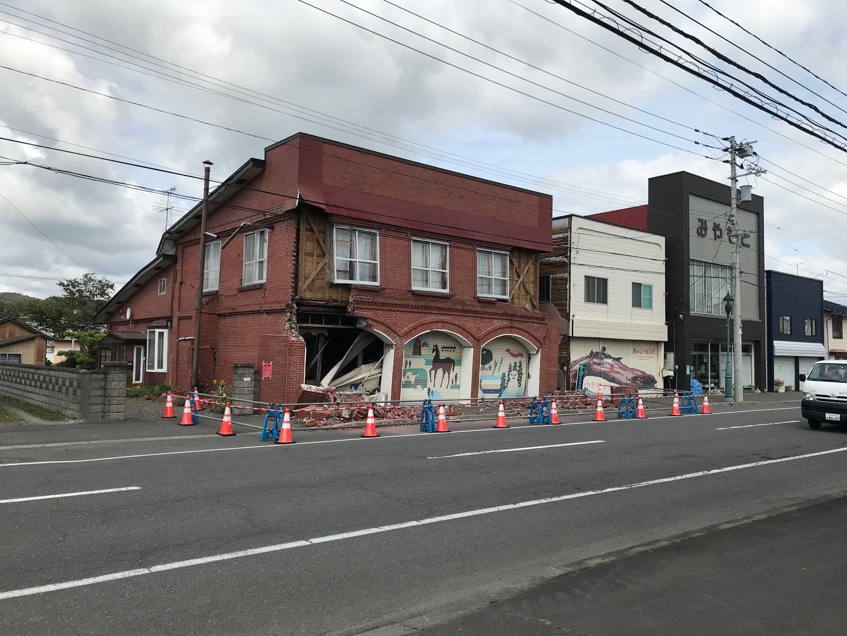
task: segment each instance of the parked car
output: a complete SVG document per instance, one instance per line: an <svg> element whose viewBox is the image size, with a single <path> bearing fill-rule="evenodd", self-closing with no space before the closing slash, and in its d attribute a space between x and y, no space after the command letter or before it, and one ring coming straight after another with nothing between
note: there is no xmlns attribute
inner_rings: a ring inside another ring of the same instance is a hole
<svg viewBox="0 0 847 636"><path fill-rule="evenodd" d="M837 423L842 422L847 423L847 360L824 360L816 363L807 375L800 373L799 380L804 383L801 405L802 418L806 418L811 429L819 429L824 421Z"/></svg>

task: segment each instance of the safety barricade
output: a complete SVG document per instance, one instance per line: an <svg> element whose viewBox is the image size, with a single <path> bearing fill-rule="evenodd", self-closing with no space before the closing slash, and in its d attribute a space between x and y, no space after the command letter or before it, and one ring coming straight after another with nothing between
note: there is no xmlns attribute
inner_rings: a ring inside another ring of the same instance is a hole
<svg viewBox="0 0 847 636"><path fill-rule="evenodd" d="M264 419L261 435L261 441L273 440L274 442L278 440L282 423L282 408L280 405L270 404Z"/></svg>
<svg viewBox="0 0 847 636"><path fill-rule="evenodd" d="M436 432L436 416L432 400L428 399L423 402L420 417L420 431L425 432L432 433Z"/></svg>
<svg viewBox="0 0 847 636"><path fill-rule="evenodd" d="M637 415L637 401L635 397L631 395L628 395L620 397L617 409L617 419L636 419Z"/></svg>
<svg viewBox="0 0 847 636"><path fill-rule="evenodd" d="M545 396L540 403L539 403L537 398L533 398L529 407L529 425L551 425L550 410L550 404Z"/></svg>
<svg viewBox="0 0 847 636"><path fill-rule="evenodd" d="M680 413L694 414L698 414L698 406L695 398L693 392L684 392L682 395L680 405Z"/></svg>

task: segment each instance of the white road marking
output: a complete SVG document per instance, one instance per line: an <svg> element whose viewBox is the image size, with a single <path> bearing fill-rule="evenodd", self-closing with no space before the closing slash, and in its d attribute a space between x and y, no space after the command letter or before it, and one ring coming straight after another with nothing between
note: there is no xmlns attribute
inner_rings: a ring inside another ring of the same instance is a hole
<svg viewBox="0 0 847 636"><path fill-rule="evenodd" d="M417 527L548 504L629 490L781 463L825 456L838 453L847 452L847 447L823 451L689 473L680 475L600 489L479 509L336 534L197 558L118 572L87 578L0 592L0 601L15 598L34 595L173 570L287 550Z"/></svg>
<svg viewBox="0 0 847 636"><path fill-rule="evenodd" d="M356 438L346 438L301 442L296 445L280 445L271 443L266 445L230 447L181 451L174 451L70 460L56 460L0 463L0 469L16 466L25 466L73 464L152 457L157 457L216 452L254 450L266 448L292 448L320 444L349 442L376 443L380 441L404 439L434 435L430 433L414 433L403 435L387 435L377 438L366 439ZM509 430L546 430L578 425L590 425L599 423L592 421L566 423L558 425L525 425L511 426ZM651 417L646 420L608 420L598 424L610 424L619 423L631 426L633 422L641 422L660 419L673 419L678 421L693 417L694 416L657 416ZM730 411L722 413L713 413L710 417L725 415L736 415L743 413L763 412L785 410L793 410L800 407L781 407L773 409L753 409ZM453 431L452 435L476 433L482 433L501 434L498 429L487 428Z"/></svg>
<svg viewBox="0 0 847 636"><path fill-rule="evenodd" d="M716 431L728 430L748 428L752 427L771 426L776 425L797 423L801 420L793 420L791 421L778 422L768 423L764 423L748 425L743 425L726 427L716 428Z"/></svg>
<svg viewBox="0 0 847 636"><path fill-rule="evenodd" d="M440 456L432 456L426 458L428 459L435 459L448 458L463 457L488 454L536 450L552 448L565 447L591 444L604 443L605 440L589 441L568 443L527 447L523 447L504 449L483 451L463 453Z"/></svg>
<svg viewBox="0 0 847 636"><path fill-rule="evenodd" d="M86 491L49 495L28 497L9 499L4 499L0 500L0 504L19 503L24 502L80 496L103 494L139 490L142 488L135 486L133 487L125 487L90 491Z"/></svg>

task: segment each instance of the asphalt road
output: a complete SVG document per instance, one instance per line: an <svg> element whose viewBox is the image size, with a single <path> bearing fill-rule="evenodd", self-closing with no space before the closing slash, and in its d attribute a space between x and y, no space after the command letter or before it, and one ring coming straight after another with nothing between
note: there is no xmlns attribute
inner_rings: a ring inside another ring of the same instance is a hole
<svg viewBox="0 0 847 636"><path fill-rule="evenodd" d="M421 629L456 629L434 633L491 633L467 631L474 620L481 625L495 612L520 593L539 594L540 584L553 585L574 568L594 564L601 555L623 555L632 548L676 540L756 516L770 518L783 510L845 493L847 427L810 431L792 403L748 404L708 416L656 417L640 421L615 420L599 423L569 419L568 425L493 430L488 423L464 424L449 434L416 435L411 427L382 430L378 439L360 439L358 430L302 434L293 445L261 445L255 433L226 438L208 435L215 427L154 426L129 432L126 424L93 426L0 432L0 634L22 634L406 634ZM624 633L603 629L602 617L579 633ZM110 442L107 427L123 426Z"/></svg>

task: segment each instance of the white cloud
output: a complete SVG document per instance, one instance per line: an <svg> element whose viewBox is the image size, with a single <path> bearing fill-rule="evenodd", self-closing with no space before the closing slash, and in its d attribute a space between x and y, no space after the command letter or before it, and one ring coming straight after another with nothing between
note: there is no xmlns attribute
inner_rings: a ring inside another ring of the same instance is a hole
<svg viewBox="0 0 847 636"><path fill-rule="evenodd" d="M629 109L478 46L378 0L350 0L364 8L540 84L685 138L681 139L617 119L462 57L338 2L310 0L313 4L447 61L564 107L691 151L693 155L617 131L472 76L356 28L294 0L270 0L115 3L110 0L32 1L25 10L58 22L36 28L73 42L76 28L221 80L261 92L263 97L215 82L231 99L11 36L17 34L94 57L98 55L0 21L0 54L6 66L276 140L301 130L432 163L432 157L375 143L350 134L347 124L334 122L335 129L290 116L294 105L515 171L567 184L559 185L444 163L448 167L553 193L556 210L581 213L602 211L646 200L647 178L683 169L724 182L727 166L701 156L718 152L688 143L689 139L719 146L715 139ZM825 288L847 303L847 280L824 272L844 272L843 252L847 187L847 154L830 149L617 39L558 6L532 0L518 1L584 38L548 23L506 0L392 0L413 11L554 74L677 122L722 136L757 139L757 151L784 169L767 165L772 180L796 191L780 175L831 198L830 202L803 191L833 211L758 179L755 192L766 197L768 267L800 273L824 273ZM18 132L22 130L199 175L204 159L214 161L213 177L222 178L251 156L260 156L268 142L0 69L0 135L52 145L57 143ZM23 166L0 166L0 192L85 268L121 283L153 257L164 219L153 207L165 198ZM840 62L847 51L847 37L832 16L841 14L839 0L757 0L745 4L716 0L712 4L847 92L847 71ZM0 253L0 274L64 278L83 271L0 198L4 246ZM0 154L124 182L199 196L199 182L0 141ZM773 79L847 121L847 99L736 29L694 0L685 0L677 6L839 105L834 107L768 70ZM766 68L654 0L642 4L759 71ZM59 291L51 281L0 276L0 290L46 295ZM602 49L597 43L726 107L707 102ZM147 59L149 69L184 78L183 70ZM34 28L33 14L1 18ZM773 129L820 151L823 157L768 130ZM122 65L140 62L141 53L127 51ZM823 191L783 171L787 169L837 194ZM191 82L210 87L206 78L193 73ZM300 110L300 116L313 120L322 116Z"/></svg>

